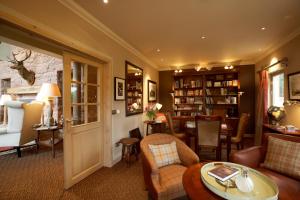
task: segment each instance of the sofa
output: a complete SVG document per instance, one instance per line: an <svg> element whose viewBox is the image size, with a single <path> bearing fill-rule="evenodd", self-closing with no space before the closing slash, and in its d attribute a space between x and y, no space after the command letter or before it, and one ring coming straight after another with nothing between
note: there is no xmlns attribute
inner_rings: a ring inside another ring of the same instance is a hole
<svg viewBox="0 0 300 200"><path fill-rule="evenodd" d="M175 199L180 197L185 196L185 191L182 184L182 178L183 174L188 167L199 162L198 156L183 142L179 139L170 134L163 134L155 133L147 136L142 140L140 144L142 155L142 161L144 178L145 186L152 198L153 199L158 199L162 200ZM155 145L168 144L175 141L178 154L181 163L164 166L159 168L151 151L148 145Z"/></svg>
<svg viewBox="0 0 300 200"><path fill-rule="evenodd" d="M300 137L273 133L268 133L264 135L261 146L256 146L245 149L231 154L230 161L236 163L244 165L255 169L261 172L269 177L278 185L279 191L279 199L281 200L296 199L300 197L300 182L299 177L295 177L288 175L285 173L279 172L276 170L272 170L264 166L264 160L265 162L270 137L272 137L287 141L291 141L293 142L300 143ZM295 155L296 158L298 158L298 173L300 172L299 165L300 160L298 155ZM295 154L300 154L300 151Z"/></svg>

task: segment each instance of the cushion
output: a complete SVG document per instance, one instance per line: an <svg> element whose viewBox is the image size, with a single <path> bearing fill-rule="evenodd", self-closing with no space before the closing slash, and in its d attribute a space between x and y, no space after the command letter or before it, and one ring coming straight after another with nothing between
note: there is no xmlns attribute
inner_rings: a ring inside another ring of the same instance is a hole
<svg viewBox="0 0 300 200"><path fill-rule="evenodd" d="M154 145L150 145L149 143L149 147L154 157L154 159L158 167L161 167L173 164L180 163L180 161L177 150L175 141L174 141L169 144Z"/></svg>
<svg viewBox="0 0 300 200"><path fill-rule="evenodd" d="M266 155L264 163L262 165L263 167L288 175L297 179L300 179L300 143L293 142L276 138L270 136L268 139L268 146Z"/></svg>
<svg viewBox="0 0 300 200"><path fill-rule="evenodd" d="M185 195L185 191L183 187L182 180L183 175L187 168L184 166L174 164L176 165L171 165L160 168L160 183L163 188L165 188L164 194L159 194L162 198L160 199L174 199L178 197L183 196Z"/></svg>

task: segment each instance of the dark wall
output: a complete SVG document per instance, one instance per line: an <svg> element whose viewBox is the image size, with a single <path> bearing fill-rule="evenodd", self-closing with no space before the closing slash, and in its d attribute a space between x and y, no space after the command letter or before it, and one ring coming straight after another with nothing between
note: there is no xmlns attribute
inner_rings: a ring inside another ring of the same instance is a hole
<svg viewBox="0 0 300 200"><path fill-rule="evenodd" d="M245 113L250 113L251 117L250 116L249 129L247 132L250 134L254 134L255 132L255 65L250 65L248 66L244 66L240 67L240 72L239 76L240 84L240 91L244 92L242 96L240 98L240 113L247 112Z"/></svg>
<svg viewBox="0 0 300 200"><path fill-rule="evenodd" d="M159 101L163 106L161 110L163 112L169 111L173 109L172 105L173 103L172 97L170 93L174 91L172 91L173 79L174 71L159 71Z"/></svg>
<svg viewBox="0 0 300 200"><path fill-rule="evenodd" d="M254 118L255 110L255 65L248 65L246 66L240 66L239 69L240 91L244 92L240 99L240 113L246 112L251 114L249 125L249 129L246 133L254 134L255 126L255 122ZM168 110L172 110L172 103L173 105L172 97L170 94L172 91L174 70L170 70L168 71L159 71L159 101L163 106L161 111L164 112Z"/></svg>

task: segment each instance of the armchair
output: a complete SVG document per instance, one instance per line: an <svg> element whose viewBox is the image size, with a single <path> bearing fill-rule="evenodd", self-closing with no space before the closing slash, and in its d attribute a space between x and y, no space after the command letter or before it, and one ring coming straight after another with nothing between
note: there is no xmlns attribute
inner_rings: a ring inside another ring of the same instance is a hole
<svg viewBox="0 0 300 200"><path fill-rule="evenodd" d="M182 176L187 167L199 162L198 156L183 142L177 138L169 134L153 134L148 136L144 137L140 144L141 148L144 179L146 189L148 190L150 194L153 199L172 199L186 195L182 183ZM159 168L156 164L154 157L149 147L149 144L156 145L161 144L165 144L173 142L175 141L179 157L181 161L181 164L175 164L166 166Z"/></svg>
<svg viewBox="0 0 300 200"><path fill-rule="evenodd" d="M20 148L27 145L36 139L36 132L34 131L32 125L40 123L43 104L39 102L26 103L18 101L7 101L6 105L8 109L8 123L7 127L0 129L0 147L15 147L17 150L19 158L21 154Z"/></svg>

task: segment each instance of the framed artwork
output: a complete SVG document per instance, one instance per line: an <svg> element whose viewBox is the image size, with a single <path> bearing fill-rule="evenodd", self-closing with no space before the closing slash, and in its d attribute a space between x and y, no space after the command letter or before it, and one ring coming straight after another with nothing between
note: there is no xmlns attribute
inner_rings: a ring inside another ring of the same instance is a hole
<svg viewBox="0 0 300 200"><path fill-rule="evenodd" d="M148 102L153 102L157 101L157 86L156 82L149 80L148 81Z"/></svg>
<svg viewBox="0 0 300 200"><path fill-rule="evenodd" d="M300 72L295 72L297 73L288 74L288 87L289 99L292 100L300 100Z"/></svg>
<svg viewBox="0 0 300 200"><path fill-rule="evenodd" d="M114 80L114 98L116 101L120 101L125 100L125 79L119 78L120 77L115 77Z"/></svg>

